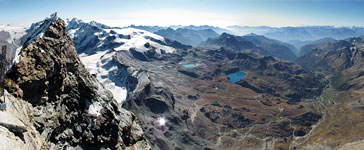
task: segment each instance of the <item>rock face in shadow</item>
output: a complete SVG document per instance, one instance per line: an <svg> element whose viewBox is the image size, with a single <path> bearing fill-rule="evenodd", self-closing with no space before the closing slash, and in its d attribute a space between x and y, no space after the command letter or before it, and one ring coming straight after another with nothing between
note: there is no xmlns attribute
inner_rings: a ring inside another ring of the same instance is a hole
<svg viewBox="0 0 364 150"><path fill-rule="evenodd" d="M6 88L11 94L32 104L34 108L34 125L47 143L47 149L66 149L70 148L81 149L150 149L149 142L145 139L142 129L138 126L138 121L134 114L120 107L113 97L111 93L102 86L87 70L81 62L76 52L72 39L67 35L64 21L54 16L44 20L34 32L31 32L22 49L18 60L7 74L6 82L7 80Z"/></svg>

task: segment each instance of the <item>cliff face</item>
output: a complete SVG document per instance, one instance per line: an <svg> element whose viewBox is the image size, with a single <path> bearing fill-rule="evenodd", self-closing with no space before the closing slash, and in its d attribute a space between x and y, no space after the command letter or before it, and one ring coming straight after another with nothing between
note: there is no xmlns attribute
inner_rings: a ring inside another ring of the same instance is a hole
<svg viewBox="0 0 364 150"><path fill-rule="evenodd" d="M47 143L47 149L63 149L67 148L86 149L99 149L103 148L118 149L150 149L148 142L145 138L136 118L134 114L118 106L111 93L102 86L87 70L81 62L77 55L72 39L67 35L64 21L54 16L43 21L34 32L30 33L15 63L11 69L7 74L6 83L6 89L18 99L22 99L30 103L34 109L34 126Z"/></svg>

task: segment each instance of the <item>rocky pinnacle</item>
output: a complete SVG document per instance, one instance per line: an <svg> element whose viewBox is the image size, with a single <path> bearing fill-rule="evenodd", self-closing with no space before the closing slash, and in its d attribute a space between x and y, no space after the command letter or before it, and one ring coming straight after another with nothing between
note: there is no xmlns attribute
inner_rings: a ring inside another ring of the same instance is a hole
<svg viewBox="0 0 364 150"><path fill-rule="evenodd" d="M36 32L30 34L12 68L7 74L6 83L5 87L10 93L19 99L23 99L31 103L34 108L34 125L37 130L47 142L47 149L150 149L150 145L144 136L137 119L134 114L118 106L111 93L90 74L81 62L76 52L74 44L71 38L67 35L64 21L54 16L43 21Z"/></svg>

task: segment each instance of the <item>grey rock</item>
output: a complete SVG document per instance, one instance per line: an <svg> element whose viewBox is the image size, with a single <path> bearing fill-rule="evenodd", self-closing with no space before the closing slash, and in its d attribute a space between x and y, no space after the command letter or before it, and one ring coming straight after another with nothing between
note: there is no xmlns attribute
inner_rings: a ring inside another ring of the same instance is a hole
<svg viewBox="0 0 364 150"><path fill-rule="evenodd" d="M35 128L32 123L33 117L33 109L31 105L27 102L21 99L18 99L10 95L6 95L6 99L7 109L4 111L0 111L0 149L8 149L21 150L25 149L30 150L41 150L45 149L46 143L44 139ZM4 98L0 97L2 99Z"/></svg>

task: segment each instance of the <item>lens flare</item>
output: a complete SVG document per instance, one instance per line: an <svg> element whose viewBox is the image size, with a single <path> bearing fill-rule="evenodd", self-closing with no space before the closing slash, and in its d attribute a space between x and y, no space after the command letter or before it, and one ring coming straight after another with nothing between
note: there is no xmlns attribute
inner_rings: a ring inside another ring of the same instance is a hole
<svg viewBox="0 0 364 150"><path fill-rule="evenodd" d="M162 118L158 118L157 123L158 121L159 126L164 126L166 124L166 120L163 116Z"/></svg>

